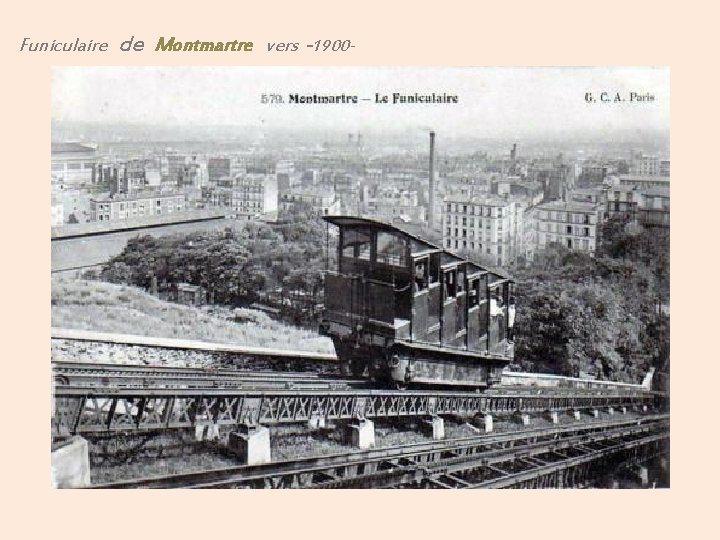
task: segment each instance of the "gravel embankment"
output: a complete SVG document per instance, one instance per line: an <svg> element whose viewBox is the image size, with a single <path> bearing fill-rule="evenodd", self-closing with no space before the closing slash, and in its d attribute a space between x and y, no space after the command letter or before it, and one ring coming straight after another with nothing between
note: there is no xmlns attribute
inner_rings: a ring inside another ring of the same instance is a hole
<svg viewBox="0 0 720 540"><path fill-rule="evenodd" d="M207 368L232 366L243 369L286 371L304 371L331 374L339 374L339 366L330 362L314 361L299 359L276 360L272 361L265 358L227 352L169 348L67 339L53 338L51 342L51 361L100 363L131 365L150 365L172 367Z"/></svg>

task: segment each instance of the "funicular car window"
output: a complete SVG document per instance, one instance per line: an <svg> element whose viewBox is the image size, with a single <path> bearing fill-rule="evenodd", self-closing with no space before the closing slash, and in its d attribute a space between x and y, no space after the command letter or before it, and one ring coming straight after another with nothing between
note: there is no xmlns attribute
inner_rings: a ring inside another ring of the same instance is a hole
<svg viewBox="0 0 720 540"><path fill-rule="evenodd" d="M468 303L468 308L470 309L478 305L480 298L480 278L475 278L468 281L468 289L469 298Z"/></svg>
<svg viewBox="0 0 720 540"><path fill-rule="evenodd" d="M430 257L429 280L430 284L437 283L439 282L440 266L440 253L432 253Z"/></svg>
<svg viewBox="0 0 720 540"><path fill-rule="evenodd" d="M423 258L415 261L414 264L414 291L419 292L427 289L428 285L428 261L427 256Z"/></svg>
<svg viewBox="0 0 720 540"><path fill-rule="evenodd" d="M343 237L342 256L349 258L356 258L366 260L370 260L371 244L371 237L369 231L348 229L349 230L344 231Z"/></svg>
<svg viewBox="0 0 720 540"><path fill-rule="evenodd" d="M456 270L449 270L444 273L445 281L445 299L454 298L456 295Z"/></svg>
<svg viewBox="0 0 720 540"><path fill-rule="evenodd" d="M406 240L395 234L383 231L377 232L377 262L383 264L401 267L405 267L407 263L406 260L406 251L407 247Z"/></svg>

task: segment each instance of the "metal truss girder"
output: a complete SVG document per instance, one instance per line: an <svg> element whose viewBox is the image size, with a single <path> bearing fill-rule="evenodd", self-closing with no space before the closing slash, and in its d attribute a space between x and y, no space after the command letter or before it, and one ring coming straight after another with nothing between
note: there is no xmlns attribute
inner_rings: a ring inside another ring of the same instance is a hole
<svg viewBox="0 0 720 540"><path fill-rule="evenodd" d="M323 417L329 420L345 420L355 418L414 417L443 414L461 416L489 413L535 412L561 408L568 410L585 407L630 405L652 399L647 396L581 396L559 397L551 395L539 396L485 395L453 392L351 391L334 392L298 390L285 390L274 392L244 391L240 389L193 389L149 388L127 389L100 388L90 391L86 388L58 387L55 394L52 427L54 437L77 433L122 430L170 428L183 428L208 423L223 425L248 425L304 422L314 417Z"/></svg>
<svg viewBox="0 0 720 540"><path fill-rule="evenodd" d="M460 478L451 474L446 474L445 476L458 484L459 484L465 487L469 487L471 484Z"/></svg>
<svg viewBox="0 0 720 540"><path fill-rule="evenodd" d="M506 477L509 473L502 469L494 465L487 464L486 467L489 470L494 472L498 474L502 477Z"/></svg>
<svg viewBox="0 0 720 540"><path fill-rule="evenodd" d="M527 456L522 458L519 460L528 464L533 467L542 466L547 465L547 462L540 459L534 456Z"/></svg>
<svg viewBox="0 0 720 540"><path fill-rule="evenodd" d="M452 486L449 485L439 479L435 478L428 478L427 480L430 484L434 485L443 489L452 489Z"/></svg>

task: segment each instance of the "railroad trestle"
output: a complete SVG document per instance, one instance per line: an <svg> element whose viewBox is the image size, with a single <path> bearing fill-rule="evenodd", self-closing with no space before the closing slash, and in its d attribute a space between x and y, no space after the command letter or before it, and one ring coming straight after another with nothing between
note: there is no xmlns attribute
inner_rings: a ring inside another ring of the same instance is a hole
<svg viewBox="0 0 720 540"><path fill-rule="evenodd" d="M416 391L349 390L337 392L298 390L270 392L233 389L145 388L89 388L60 386L55 389L52 432L55 437L94 432L188 428L209 424L220 426L249 425L266 425L307 422L316 417L331 421L404 417L422 417L442 415L465 417L486 414L536 413L547 411L572 411L605 408L651 407L657 404L657 396L647 393L551 392L541 395L528 395L524 392L488 395L473 393Z"/></svg>

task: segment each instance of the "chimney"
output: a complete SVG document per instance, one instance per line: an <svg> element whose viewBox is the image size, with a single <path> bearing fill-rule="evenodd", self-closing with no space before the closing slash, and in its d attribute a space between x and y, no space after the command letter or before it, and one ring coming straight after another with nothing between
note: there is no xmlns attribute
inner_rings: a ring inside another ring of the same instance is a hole
<svg viewBox="0 0 720 540"><path fill-rule="evenodd" d="M432 229L434 226L434 172L435 132L430 130L429 170L429 190L428 227Z"/></svg>

